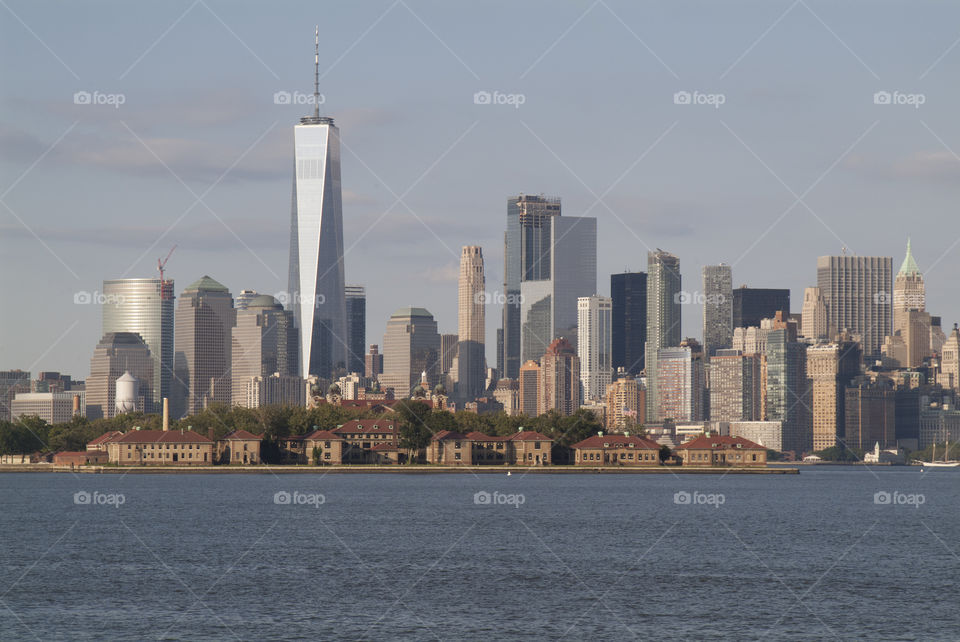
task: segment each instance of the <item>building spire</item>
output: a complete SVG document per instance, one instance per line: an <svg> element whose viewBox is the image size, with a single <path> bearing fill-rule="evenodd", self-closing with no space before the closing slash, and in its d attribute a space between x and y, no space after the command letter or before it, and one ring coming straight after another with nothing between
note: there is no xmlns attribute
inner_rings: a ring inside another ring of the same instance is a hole
<svg viewBox="0 0 960 642"><path fill-rule="evenodd" d="M916 275L920 273L920 271L913 257L911 247L911 240L908 236L907 244L906 255L898 274L912 275Z"/></svg>
<svg viewBox="0 0 960 642"><path fill-rule="evenodd" d="M319 26L316 24L315 33L315 77L314 100L314 117L319 119L319 37Z"/></svg>

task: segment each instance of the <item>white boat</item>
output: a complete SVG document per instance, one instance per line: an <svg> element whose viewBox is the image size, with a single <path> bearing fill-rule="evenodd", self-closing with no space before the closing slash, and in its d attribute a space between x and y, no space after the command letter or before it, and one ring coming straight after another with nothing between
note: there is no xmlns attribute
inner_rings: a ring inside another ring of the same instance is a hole
<svg viewBox="0 0 960 642"><path fill-rule="evenodd" d="M941 468L951 468L960 467L960 461L947 460L945 455L943 461L938 462L935 457L936 451L936 446L934 445L930 462L921 462L922 466L926 467ZM949 442L947 442L947 452L949 452Z"/></svg>

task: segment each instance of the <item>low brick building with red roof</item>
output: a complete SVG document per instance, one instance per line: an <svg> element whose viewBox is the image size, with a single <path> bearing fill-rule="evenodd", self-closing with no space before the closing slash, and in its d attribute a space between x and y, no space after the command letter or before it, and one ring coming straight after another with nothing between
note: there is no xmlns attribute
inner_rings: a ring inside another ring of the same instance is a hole
<svg viewBox="0 0 960 642"><path fill-rule="evenodd" d="M106 446L110 441L123 435L122 431L109 431L92 440L86 444L86 451L101 451L106 452L107 450Z"/></svg>
<svg viewBox="0 0 960 642"><path fill-rule="evenodd" d="M427 452L427 459L430 463L449 465L463 464L482 465L514 464L523 465L545 465L551 463L551 453L553 440L539 432L531 431L523 431L507 436L492 436L476 431L472 431L466 434L450 431L439 431L432 439Z"/></svg>
<svg viewBox="0 0 960 642"><path fill-rule="evenodd" d="M84 451L64 451L53 454L53 465L67 465L72 466L95 465L108 463L109 459L107 452L102 450L93 449Z"/></svg>
<svg viewBox="0 0 960 642"><path fill-rule="evenodd" d="M507 438L512 446L513 454L513 463L520 465L546 465L551 463L551 455L553 440L542 433L522 429Z"/></svg>
<svg viewBox="0 0 960 642"><path fill-rule="evenodd" d="M135 429L109 441L107 447L110 463L121 465L212 465L215 443L207 437L192 431L173 430L169 431L155 430L139 430Z"/></svg>
<svg viewBox="0 0 960 642"><path fill-rule="evenodd" d="M575 465L592 466L656 466L660 465L659 451L661 446L653 441L642 437L625 434L611 434L605 435L601 433L590 437L575 444L571 447L575 452Z"/></svg>
<svg viewBox="0 0 960 642"><path fill-rule="evenodd" d="M316 430L304 436L301 440L305 462L312 465L330 465L341 464L345 439L332 431L326 430Z"/></svg>
<svg viewBox="0 0 960 642"><path fill-rule="evenodd" d="M464 434L452 431L443 430L435 434L428 445L426 458L429 463L451 465L473 464L471 442Z"/></svg>
<svg viewBox="0 0 960 642"><path fill-rule="evenodd" d="M680 456L683 466L715 467L720 466L766 466L766 448L760 445L741 437L724 436L707 433L685 443L675 449L676 454Z"/></svg>
<svg viewBox="0 0 960 642"><path fill-rule="evenodd" d="M238 429L231 432L217 440L216 449L216 461L221 464L260 464L260 448L262 436L251 433L242 429Z"/></svg>

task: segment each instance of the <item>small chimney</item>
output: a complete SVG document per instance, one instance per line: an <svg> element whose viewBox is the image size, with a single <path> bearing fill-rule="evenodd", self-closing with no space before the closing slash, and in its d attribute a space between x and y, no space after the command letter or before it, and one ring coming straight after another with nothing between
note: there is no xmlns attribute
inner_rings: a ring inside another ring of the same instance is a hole
<svg viewBox="0 0 960 642"><path fill-rule="evenodd" d="M604 432L602 431L598 431L597 435L600 437L602 437L604 436Z"/></svg>
<svg viewBox="0 0 960 642"><path fill-rule="evenodd" d="M626 437L630 437L630 433L629 431L625 431L624 434Z"/></svg>
<svg viewBox="0 0 960 642"><path fill-rule="evenodd" d="M162 416L162 431L169 431L169 402L168 398L164 397L163 399Z"/></svg>
<svg viewBox="0 0 960 642"><path fill-rule="evenodd" d="M207 436L212 442L214 439L214 432L212 427L208 427L207 432Z"/></svg>
<svg viewBox="0 0 960 642"><path fill-rule="evenodd" d="M80 395L73 395L72 415L77 416L81 414L80 405Z"/></svg>

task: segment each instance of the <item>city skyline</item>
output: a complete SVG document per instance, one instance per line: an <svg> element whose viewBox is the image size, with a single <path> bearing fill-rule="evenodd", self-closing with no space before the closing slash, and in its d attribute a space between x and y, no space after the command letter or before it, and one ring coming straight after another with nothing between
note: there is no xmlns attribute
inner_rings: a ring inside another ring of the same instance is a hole
<svg viewBox="0 0 960 642"><path fill-rule="evenodd" d="M946 97L925 102L922 110L885 108L848 90L836 106L847 125L835 148L810 151L799 135L823 124L799 108L821 100L810 91L793 108L795 132L745 127L752 111L797 95L788 82L775 83L757 104L742 99L769 80L752 51L724 78L727 101L720 110L673 104L673 93L688 86L693 56L648 33L649 43L682 79L681 83L640 46L613 16L596 10L524 77L525 103L519 107L474 104L473 94L502 84L505 92L551 43L578 15L548 14L543 41L522 44L524 64L497 59L474 77L426 31L415 53L441 53L433 67L457 81L437 104L460 117L430 121L406 107L412 94L396 91L398 80L379 76L385 86L378 90L345 84L387 43L364 41L357 52L332 65L353 40L328 28L338 18L357 35L377 17L337 7L321 26L323 108L347 128L344 244L348 263L353 246L379 255L378 262L357 262L349 280L368 287L367 337L380 336L391 311L402 305L424 305L435 312L442 332L453 331L455 324L456 249L467 243L487 248L487 288L502 282L501 231L475 221L501 216L504 196L522 191L560 194L570 215L598 215L598 295L608 295L604 274L643 269L644 246L666 245L683 260L688 283L705 264L732 263L734 286L790 288L796 307L804 288L815 284L814 257L835 254L845 245L860 254L899 257L909 235L930 293L927 308L949 328L960 315L960 305L950 300L948 278L958 262L949 225L949 189L943 182L955 161L938 139L954 148ZM61 370L82 378L101 330L94 309L73 304L76 292L96 293L103 279L119 276L153 278L153 261L176 243L168 274L186 284L207 273L235 292L250 288L273 294L285 291L286 235L277 221L289 196L289 131L282 125L307 112L308 105L274 103L277 91L309 97L308 25L272 17L261 35L238 14L222 13L254 55L225 30L208 35L224 52L204 49L196 62L197 72L242 54L253 75L250 87L228 74L220 87L192 90L193 71L171 49L211 17L192 12L147 54L147 43L117 37L109 41L130 54L113 76L89 73L98 52L77 50L75 78L26 31L11 27L11 44L36 53L38 66L51 72L30 78L11 68L6 94L7 118L4 164L18 181L5 201L27 228L11 215L3 230L3 251L15 262L43 257L43 290L3 277L4 290L22 290L28 304L57 312L28 325L19 319L4 321L4 329L28 340L3 343L1 356L8 367ZM638 124L612 104L592 107L613 123L631 123L631 146L578 137L576 147L557 137L568 108L555 101L555 69L600 31L618 36L609 46L638 52L637 64L650 78L637 102L648 117ZM59 183L76 185L80 139L112 153L89 161L94 183L110 187L102 209L108 213L129 200L131 190L152 194L112 235L99 232L105 217L93 215L79 231L57 213L55 194L33 198L37 181L69 168ZM430 188L471 164L464 154L484 149L476 131L495 132L498 124L527 151L513 157L527 168L517 173L486 164L487 175L472 183L463 215L436 219L444 201ZM675 180L631 180L672 164L695 131L717 134L706 158L736 160L736 179L725 187L696 170L700 187L717 197L707 209L681 197ZM885 83L879 83L838 43L820 55L839 64L818 86L833 89L851 78L866 89L892 89L894 80L874 44L859 38L850 44ZM432 124L418 130L436 144L416 155L423 162L405 168L370 146L376 141L393 140L397 149L411 136L396 124ZM952 41L940 33L908 60L927 84L957 68L954 55L929 68ZM126 101L118 107L76 104L47 76L82 91L124 85ZM799 31L782 44L766 38L757 45L764 55L787 56L794 37L824 35L823 26L793 11L783 19ZM853 199L850 191L882 176L912 198L910 218L898 215L907 205L902 196L883 204L884 187ZM793 200L766 165L798 194L830 167L829 179L807 200L816 217L800 203L783 219L778 218ZM387 40L423 27L402 10L392 10L380 25ZM159 77L167 101L160 101L138 73L167 65L185 72L178 77ZM751 42L777 17L752 15L733 31ZM416 270L443 287L421 299L404 275ZM699 336L700 309L696 304L684 308L683 336ZM39 36L57 51L73 41L56 23ZM451 15L411 6L433 29L448 28ZM790 164L758 136L772 131L800 163ZM478 58L477 43L469 39L455 49L471 69ZM632 8L611 3L611 9L633 28L644 23ZM867 230L856 221L887 212L887 229ZM180 222L177 216L222 175L226 178ZM280 30L305 36L286 39L275 53L263 45ZM858 33L849 13L840 11L823 19ZM487 362L494 363L496 323L487 323ZM745 52L725 44L724 70ZM12 4L27 25L37 18L30 6ZM620 175L628 176L599 204L596 197ZM403 190L436 161L435 168L406 195ZM193 98L171 109L171 100L189 90ZM633 162L667 131L644 162ZM176 20L153 7L157 24ZM190 163L180 150L189 143L197 157ZM63 336L58 349L44 355L42 348ZM723 229L695 211L714 212ZM384 260L404 267L385 275ZM163 165L195 192L192 196ZM378 218L402 195L386 218Z"/></svg>

